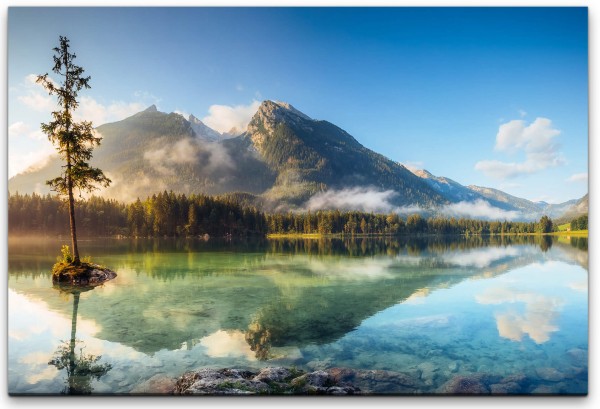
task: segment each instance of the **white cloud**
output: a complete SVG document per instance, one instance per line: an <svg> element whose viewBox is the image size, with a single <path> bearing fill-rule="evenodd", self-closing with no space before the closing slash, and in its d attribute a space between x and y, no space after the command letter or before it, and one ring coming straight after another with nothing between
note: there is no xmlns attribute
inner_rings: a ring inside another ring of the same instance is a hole
<svg viewBox="0 0 600 409"><path fill-rule="evenodd" d="M23 122L15 122L8 127L9 143L15 142L19 140L18 144L25 145L33 149L25 151L11 146L9 150L8 165L8 178L27 170L35 170L44 166L48 161L51 155L56 153L55 150L47 139L46 135L39 129L34 129L29 125Z"/></svg>
<svg viewBox="0 0 600 409"><path fill-rule="evenodd" d="M525 117L527 114L528 113L524 110L521 109L518 111L521 118Z"/></svg>
<svg viewBox="0 0 600 409"><path fill-rule="evenodd" d="M571 282L568 284L568 288L578 292L587 293L588 291L588 284L587 280L583 279L578 281Z"/></svg>
<svg viewBox="0 0 600 409"><path fill-rule="evenodd" d="M200 344L206 348L206 354L211 357L215 358L234 357L242 357L251 361L256 360L255 354L246 340L244 333L238 330L219 330L201 339Z"/></svg>
<svg viewBox="0 0 600 409"><path fill-rule="evenodd" d="M311 270L313 274L320 276L327 279L356 280L373 280L389 278L393 276L389 268L394 264L394 260L386 257L366 258L351 261L340 259L334 262L329 261L325 262L319 259L305 256L294 256L295 264L305 266Z"/></svg>
<svg viewBox="0 0 600 409"><path fill-rule="evenodd" d="M189 139L182 139L173 145L164 147L159 149L149 150L144 153L144 159L151 163L158 172L166 175L173 174L173 170L169 167L175 164L193 163L197 160L199 148L193 144Z"/></svg>
<svg viewBox="0 0 600 409"><path fill-rule="evenodd" d="M257 100L253 100L253 102L248 105L239 105L235 106L221 105L212 105L209 109L209 115L203 118L202 121L209 127L222 133L227 132L233 128L237 128L239 130L245 130L249 122L260 106L261 102Z"/></svg>
<svg viewBox="0 0 600 409"><path fill-rule="evenodd" d="M18 99L21 103L34 110L40 112L49 112L56 109L56 105L54 101L51 96L42 94L41 92L30 91L25 95L19 96Z"/></svg>
<svg viewBox="0 0 600 409"><path fill-rule="evenodd" d="M308 200L305 206L307 210L332 209L349 210L358 210L366 212L373 212L386 213L394 210L397 208L388 201L399 194L393 190L379 191L372 188L360 187L353 188L338 190L328 190L324 192L317 193Z"/></svg>
<svg viewBox="0 0 600 409"><path fill-rule="evenodd" d="M141 111L153 103L157 103L160 99L149 93L137 91L134 95L137 102L112 101L108 104L104 104L89 96L80 96L78 109L73 112L74 119L78 121L84 120L92 122L94 126L98 126L110 122L118 121ZM32 73L26 76L18 91L24 94L17 97L18 100L32 110L49 114L52 111L57 110L57 104L56 97L48 94L41 85L36 83L37 76Z"/></svg>
<svg viewBox="0 0 600 409"><path fill-rule="evenodd" d="M17 97L17 100L29 108L37 112L49 112L56 108L56 100L45 91L42 85L37 83L37 75L33 74L30 74L25 77L23 81L15 91L22 94ZM47 78L51 81L51 78Z"/></svg>
<svg viewBox="0 0 600 409"><path fill-rule="evenodd" d="M556 323L563 301L557 298L524 291L515 288L503 287L488 288L483 294L476 296L477 302L490 305L524 303L524 312L513 309L500 313L495 314L499 336L515 341L521 341L526 334L537 344L546 343L550 338L550 334L560 329Z"/></svg>
<svg viewBox="0 0 600 409"><path fill-rule="evenodd" d="M40 148L34 151L30 151L25 153L21 153L11 152L8 156L8 176L9 178L19 173L27 171L34 171L39 169L46 165L52 156L56 154L56 151L48 141L41 141Z"/></svg>
<svg viewBox="0 0 600 409"><path fill-rule="evenodd" d="M187 120L189 118L190 114L185 111L179 110L177 109L173 111L173 112L180 115L186 119Z"/></svg>
<svg viewBox="0 0 600 409"><path fill-rule="evenodd" d="M514 246L508 247L493 247L470 250L458 253L451 253L443 255L442 257L444 261L450 264L465 267L475 267L482 268L490 266L494 262L506 258L513 258L521 254L520 248Z"/></svg>
<svg viewBox="0 0 600 409"><path fill-rule="evenodd" d="M564 164L565 160L558 150L558 146L555 142L555 138L560 135L560 131L553 128L551 120L544 118L538 118L528 126L524 120L513 120L500 126L496 138L495 150L509 153L524 152L526 157L524 162L504 162L496 160L484 160L476 163L475 169L483 172L488 176L499 179L513 178L522 175L535 173L551 167L556 167Z"/></svg>
<svg viewBox="0 0 600 409"><path fill-rule="evenodd" d="M513 220L523 216L519 211L508 211L492 206L486 201L481 199L474 202L462 202L450 204L436 209L423 208L417 205L396 206L390 201L399 194L393 190L382 191L371 187L355 187L341 190L332 189L313 195L306 203L303 209L312 211L329 209L352 210L379 213L396 213L402 215L414 214L434 210L439 213L449 216L494 220Z"/></svg>
<svg viewBox="0 0 600 409"><path fill-rule="evenodd" d="M55 96L48 95L41 85L36 83L37 75L29 74L23 78L22 82L10 90L16 100L27 107L25 120L13 122L9 127L9 178L26 170L32 166L36 169L46 164L50 154L54 153L54 149L47 140L47 136L40 129L40 122L48 122L51 112L58 108ZM113 101L107 104L102 103L89 96L81 96L79 107L74 113L74 117L77 121L84 120L92 121L94 126L123 119L142 110L149 105L158 101L156 97L145 92L135 92L135 102Z"/></svg>
<svg viewBox="0 0 600 409"><path fill-rule="evenodd" d="M10 125L8 131L9 137L14 138L24 136L24 135L29 133L31 130L30 126L26 124L23 122L19 121L14 123Z"/></svg>
<svg viewBox="0 0 600 409"><path fill-rule="evenodd" d="M522 216L520 212L516 211L509 211L498 208L491 205L486 201L481 199L479 199L473 202L469 202L463 201L445 206L441 209L441 213L442 213L448 216L463 217L493 220L512 220Z"/></svg>
<svg viewBox="0 0 600 409"><path fill-rule="evenodd" d="M418 205L407 205L405 206L397 207L391 210L392 211L401 215L405 215L412 214L420 213L426 210Z"/></svg>
<svg viewBox="0 0 600 409"><path fill-rule="evenodd" d="M587 183L588 179L588 173L586 172L582 172L584 173L579 173L571 175L570 177L566 179L566 181L571 182L583 182Z"/></svg>
<svg viewBox="0 0 600 409"><path fill-rule="evenodd" d="M39 87L38 86L43 88L41 84L37 83L38 75L34 74L28 74L25 78L25 84L28 85L33 85L37 87ZM46 80L56 86L57 84L52 78L48 76Z"/></svg>
<svg viewBox="0 0 600 409"><path fill-rule="evenodd" d="M223 146L219 144L203 144L197 140L193 139L182 139L174 144L156 149L150 149L145 152L143 156L145 160L149 162L156 171L164 175L170 175L174 174L173 165L192 164L203 158L205 167L210 171L214 171L219 170L223 171L234 168L234 164L229 155Z"/></svg>
<svg viewBox="0 0 600 409"><path fill-rule="evenodd" d="M560 131L552 128L552 123L550 119L537 117L534 122L527 126L524 120L513 120L500 126L496 139L496 143L495 150L508 151L515 149L525 148L526 152L537 152L545 150L548 146L552 144L553 138L560 135Z"/></svg>
<svg viewBox="0 0 600 409"><path fill-rule="evenodd" d="M145 109L147 105L140 102L134 102L128 103L121 101L114 101L107 105L101 103L90 97L81 97L79 106L73 115L75 120L79 121L83 120L92 122L94 126L99 126L106 123L121 120Z"/></svg>

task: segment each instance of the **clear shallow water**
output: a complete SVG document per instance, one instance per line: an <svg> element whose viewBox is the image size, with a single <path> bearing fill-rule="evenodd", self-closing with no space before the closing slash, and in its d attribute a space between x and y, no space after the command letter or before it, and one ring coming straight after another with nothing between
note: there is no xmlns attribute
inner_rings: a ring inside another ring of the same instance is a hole
<svg viewBox="0 0 600 409"><path fill-rule="evenodd" d="M419 393L435 393L444 383L459 375L524 376L528 379L521 386L520 393L587 393L588 303L587 240L484 239L319 240L232 242L181 240L101 240L81 242L81 252L119 272L117 279L77 296L52 288L49 271L62 242L53 240L18 240L9 238L9 266L8 389L11 394L57 394L76 390L100 394L128 394L153 376L178 376L189 370L205 367L257 368L277 365L294 366L308 371L335 367L402 372L417 380ZM72 337L78 368L60 364L68 361ZM377 391L384 393L402 393L392 384Z"/></svg>

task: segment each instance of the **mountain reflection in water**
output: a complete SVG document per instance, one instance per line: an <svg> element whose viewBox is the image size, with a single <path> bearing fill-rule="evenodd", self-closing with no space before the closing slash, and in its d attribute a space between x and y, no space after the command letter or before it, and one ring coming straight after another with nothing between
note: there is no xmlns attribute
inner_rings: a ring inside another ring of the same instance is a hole
<svg viewBox="0 0 600 409"><path fill-rule="evenodd" d="M80 296L79 316L96 327L88 336L104 344L102 356L90 354L89 367L106 365L106 371L89 385L97 384L100 392L112 389L111 384L129 385L116 370L119 360L109 352L125 347L137 366L149 362L174 376L201 365L213 365L249 367L282 364L362 367L366 369L418 365L417 359L430 359L420 355L434 344L452 350L467 333L484 337L470 342L498 344L516 354L506 342L555 346L547 341L570 343L563 321L575 307L587 324L587 238L506 237L443 238L439 237L363 239L271 240L229 242L189 240L98 240L81 242L81 252L119 272L117 279ZM9 289L31 301L43 300L44 308L70 318L74 312L49 284L54 248L60 248L60 241L46 240L23 242L9 240ZM570 291L566 296L554 289L545 290L551 283L532 285L531 276L544 281L544 268ZM577 347L588 347L580 343L587 333L583 328L576 341ZM69 357L73 357L71 343L68 349ZM63 345L56 356L67 351ZM459 357L467 352L453 351ZM85 383L80 389L88 394ZM19 340L9 337L16 346Z"/></svg>

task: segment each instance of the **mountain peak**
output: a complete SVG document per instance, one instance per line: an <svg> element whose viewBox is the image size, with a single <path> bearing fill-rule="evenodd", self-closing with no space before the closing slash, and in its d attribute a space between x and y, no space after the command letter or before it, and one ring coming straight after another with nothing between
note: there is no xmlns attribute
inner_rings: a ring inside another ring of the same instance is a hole
<svg viewBox="0 0 600 409"><path fill-rule="evenodd" d="M188 118L188 122L189 122L193 130L198 137L205 140L212 141L216 141L220 139L222 135L220 133L209 127L205 124L199 119L192 114L190 114Z"/></svg>
<svg viewBox="0 0 600 409"><path fill-rule="evenodd" d="M425 179L432 179L436 178L435 176L428 171L424 169L412 169L407 167L411 172L417 176L418 176Z"/></svg>
<svg viewBox="0 0 600 409"><path fill-rule="evenodd" d="M295 116L307 120L313 120L311 118L297 109L287 102L278 101L264 100L260 106L257 112L265 116L269 117L273 117L273 116L281 118L283 116L291 117Z"/></svg>
<svg viewBox="0 0 600 409"><path fill-rule="evenodd" d="M264 100L261 104L248 125L247 129L247 133L250 137L254 145L260 151L264 141L265 136L271 135L279 124L285 124L303 127L303 128L310 127L313 120L309 117L288 103L278 101Z"/></svg>
<svg viewBox="0 0 600 409"><path fill-rule="evenodd" d="M203 122L192 114L190 114L188 118L188 120L190 123L199 124L203 124Z"/></svg>
<svg viewBox="0 0 600 409"><path fill-rule="evenodd" d="M240 135L243 134L243 131L240 131L237 127L233 126L229 131L223 133L222 135L225 137L235 137Z"/></svg>
<svg viewBox="0 0 600 409"><path fill-rule="evenodd" d="M155 104L152 104L152 105L143 111L141 112L158 112L157 108Z"/></svg>

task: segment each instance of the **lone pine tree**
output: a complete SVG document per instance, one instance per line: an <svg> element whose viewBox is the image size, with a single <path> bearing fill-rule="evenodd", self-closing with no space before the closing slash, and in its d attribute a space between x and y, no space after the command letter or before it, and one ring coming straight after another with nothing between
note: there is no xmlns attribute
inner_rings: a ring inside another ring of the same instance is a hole
<svg viewBox="0 0 600 409"><path fill-rule="evenodd" d="M59 110L52 112L52 121L41 124L41 128L55 147L65 164L61 175L46 182L56 193L67 198L70 221L70 228L72 243L72 257L74 265L80 263L76 231L74 191L76 189L80 192L88 192L94 189L99 185L107 187L111 182L100 169L91 167L88 162L92 157L92 149L101 143L101 139L94 130L91 121L74 122L73 113L77 108L79 104L77 99L79 91L85 88L89 89L90 76L83 77L84 69L74 64L75 54L69 52L69 41L66 37L60 36L59 41L59 47L54 48L54 64L52 71L60 77L59 83L49 77L48 73L37 76L37 81L47 90L50 95L57 95Z"/></svg>

